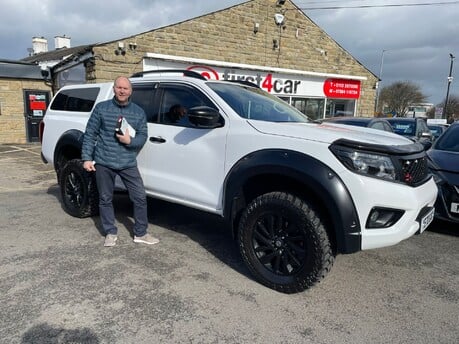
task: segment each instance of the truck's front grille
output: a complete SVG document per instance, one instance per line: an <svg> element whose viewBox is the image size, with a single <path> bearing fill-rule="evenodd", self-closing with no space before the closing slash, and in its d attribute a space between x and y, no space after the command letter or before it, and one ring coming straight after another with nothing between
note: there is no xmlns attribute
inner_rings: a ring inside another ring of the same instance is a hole
<svg viewBox="0 0 459 344"><path fill-rule="evenodd" d="M429 176L427 164L427 160L425 156L416 158L410 159L399 158L399 162L401 166L401 172L400 179L404 182L409 185L414 186L418 185L426 180Z"/></svg>

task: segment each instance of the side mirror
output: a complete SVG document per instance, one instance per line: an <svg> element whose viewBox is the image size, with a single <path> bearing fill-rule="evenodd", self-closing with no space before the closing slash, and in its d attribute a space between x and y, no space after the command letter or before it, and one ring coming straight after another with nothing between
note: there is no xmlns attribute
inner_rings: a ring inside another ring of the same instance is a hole
<svg viewBox="0 0 459 344"><path fill-rule="evenodd" d="M220 114L216 109L206 106L200 106L194 107L189 109L187 114L190 121L194 125L199 128L205 128L210 129L219 127L223 126L223 119Z"/></svg>
<svg viewBox="0 0 459 344"><path fill-rule="evenodd" d="M422 145L423 145L425 150L427 150L431 148L433 140L433 137L431 133L429 132L422 132L419 140Z"/></svg>
<svg viewBox="0 0 459 344"><path fill-rule="evenodd" d="M426 151L432 147L432 141L428 140L424 140L422 141L421 142L421 143Z"/></svg>
<svg viewBox="0 0 459 344"><path fill-rule="evenodd" d="M429 132L422 132L421 134L421 138L430 139L432 139L432 134Z"/></svg>

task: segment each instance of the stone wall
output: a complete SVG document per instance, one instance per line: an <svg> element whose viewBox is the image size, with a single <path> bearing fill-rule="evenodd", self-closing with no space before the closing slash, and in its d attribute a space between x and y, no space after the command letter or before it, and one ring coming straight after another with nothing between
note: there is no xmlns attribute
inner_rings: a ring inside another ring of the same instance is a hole
<svg viewBox="0 0 459 344"><path fill-rule="evenodd" d="M289 1L282 7L276 7L276 0L253 0L233 7L169 26L94 47L96 65L94 82L110 81L119 75L129 75L142 70L142 61L146 53L155 53L230 62L335 74L361 76L368 77L361 84L362 91L358 106L359 114L372 115L374 110L376 76L367 69ZM281 26L275 25L274 14L284 11L285 21ZM118 42L123 42L126 49L126 55L114 54L118 46ZM273 49L273 40L279 41L279 49ZM129 50L130 42L136 43L136 50ZM259 31L254 34L254 23L259 23Z"/></svg>
<svg viewBox="0 0 459 344"><path fill-rule="evenodd" d="M24 143L27 141L26 128L26 124L24 114L25 110L24 105L23 91L31 89L36 90L51 91L50 87L42 81L7 79L0 78L0 143Z"/></svg>
<svg viewBox="0 0 459 344"><path fill-rule="evenodd" d="M361 83L361 96L358 102L358 115L372 116L374 111L376 77L289 1L282 7L276 7L276 0L252 0L245 3L175 24L136 35L93 46L95 64L86 69L87 83L111 81L120 74L128 76L143 70L143 59L147 53L154 53L229 62L334 74L359 76L368 78ZM26 132L24 116L23 89L51 90L43 82L0 79L0 143L19 143L26 142ZM286 18L283 25L276 25L273 14L282 12ZM115 54L119 42L124 42L126 54ZM273 40L277 40L279 48L273 50ZM136 50L129 49L129 43L136 43ZM258 32L254 32L254 23L259 23Z"/></svg>

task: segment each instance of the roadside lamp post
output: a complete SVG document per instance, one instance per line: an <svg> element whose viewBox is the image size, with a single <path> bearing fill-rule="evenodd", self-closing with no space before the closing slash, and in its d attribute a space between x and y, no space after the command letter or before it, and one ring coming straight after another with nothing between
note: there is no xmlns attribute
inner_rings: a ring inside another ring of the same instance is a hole
<svg viewBox="0 0 459 344"><path fill-rule="evenodd" d="M384 61L384 53L388 50L382 50L381 56L380 67L377 85L376 92L375 111L374 109L375 114L377 113L378 109L379 102L380 92L382 77Z"/></svg>
<svg viewBox="0 0 459 344"><path fill-rule="evenodd" d="M450 85L453 79L452 74L453 65L453 61L455 57L451 52L450 55L450 64L449 75L447 79L448 83L447 84L447 90L444 107L443 108L442 118L447 119L447 111L448 101L449 95Z"/></svg>

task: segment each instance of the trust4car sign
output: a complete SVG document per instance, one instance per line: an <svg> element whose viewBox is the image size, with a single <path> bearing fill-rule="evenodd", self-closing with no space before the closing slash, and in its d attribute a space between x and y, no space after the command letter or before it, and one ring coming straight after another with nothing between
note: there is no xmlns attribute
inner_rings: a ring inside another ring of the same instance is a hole
<svg viewBox="0 0 459 344"><path fill-rule="evenodd" d="M209 80L236 80L249 82L255 84L259 87L268 92L277 95L319 97L358 99L360 96L360 80L333 78L326 79L319 76L309 76L281 73L273 73L266 71L253 70L228 67L220 67L201 64L194 64L183 62L171 61L155 59L156 60L148 60L144 66L145 70L166 69L185 69L194 71L199 73Z"/></svg>
<svg viewBox="0 0 459 344"><path fill-rule="evenodd" d="M294 78L277 74L243 70L226 68L221 68L198 65L193 65L188 67L186 69L198 72L209 80L220 80L243 81L249 82L255 84L269 93L290 95L295 94L302 94L302 81Z"/></svg>
<svg viewBox="0 0 459 344"><path fill-rule="evenodd" d="M293 75L255 71L225 68L212 67L200 65L193 65L186 68L200 73L205 77L209 79L220 80L235 80L251 82L255 84L269 93L281 95L303 95L324 97L324 95L331 98L347 98L358 99L360 96L360 80L334 79L328 79L324 81L320 78L305 77Z"/></svg>

